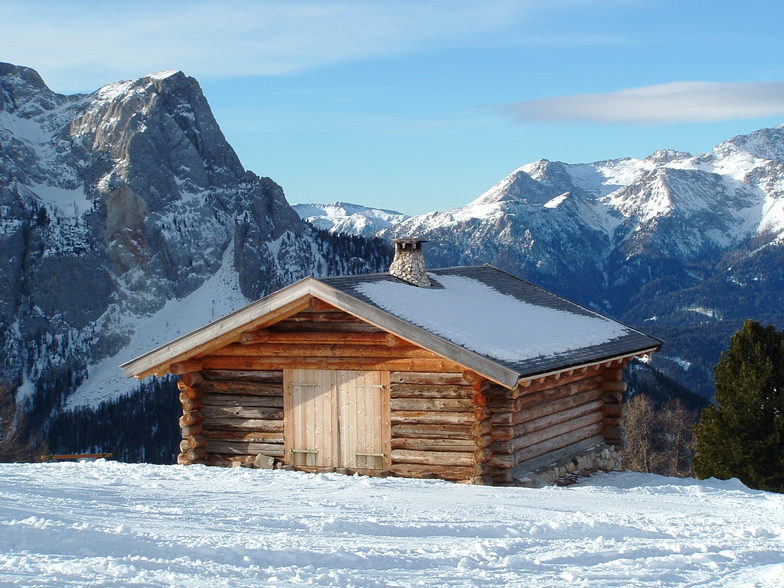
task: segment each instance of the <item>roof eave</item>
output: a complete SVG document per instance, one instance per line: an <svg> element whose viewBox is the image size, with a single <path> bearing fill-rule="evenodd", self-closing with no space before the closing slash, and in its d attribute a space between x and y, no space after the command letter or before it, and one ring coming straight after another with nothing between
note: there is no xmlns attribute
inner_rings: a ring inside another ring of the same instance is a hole
<svg viewBox="0 0 784 588"><path fill-rule="evenodd" d="M187 359L198 353L196 349L208 343L217 337L230 335L234 332L239 336L249 325L284 306L310 294L315 278L308 277L298 281L240 309L218 320L201 327L166 344L129 361L121 365L125 377L142 377L141 374L148 374L157 367L162 367L173 362Z"/></svg>

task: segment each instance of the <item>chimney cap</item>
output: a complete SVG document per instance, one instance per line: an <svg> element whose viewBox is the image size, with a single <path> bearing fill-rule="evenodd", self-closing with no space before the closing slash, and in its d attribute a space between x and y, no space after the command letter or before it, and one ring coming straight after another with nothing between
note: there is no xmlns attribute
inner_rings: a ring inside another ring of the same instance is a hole
<svg viewBox="0 0 784 588"><path fill-rule="evenodd" d="M394 238L390 240L396 244L400 244L404 246L407 244L412 244L417 245L428 241L425 239L412 237L410 238Z"/></svg>

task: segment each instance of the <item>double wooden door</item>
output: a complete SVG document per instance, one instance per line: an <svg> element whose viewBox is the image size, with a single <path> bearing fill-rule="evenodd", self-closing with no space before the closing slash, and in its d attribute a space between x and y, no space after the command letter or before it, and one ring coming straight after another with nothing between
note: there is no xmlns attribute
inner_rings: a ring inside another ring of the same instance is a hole
<svg viewBox="0 0 784 588"><path fill-rule="evenodd" d="M388 372L331 370L291 369L284 371L284 432L286 457L289 464L305 468L344 468L354 470L387 470L390 463L390 422Z"/></svg>

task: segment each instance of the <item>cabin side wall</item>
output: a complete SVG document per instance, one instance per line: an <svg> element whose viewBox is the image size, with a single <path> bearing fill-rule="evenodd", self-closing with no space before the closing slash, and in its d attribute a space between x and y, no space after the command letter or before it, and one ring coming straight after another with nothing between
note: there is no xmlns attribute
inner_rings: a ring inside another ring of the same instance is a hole
<svg viewBox="0 0 784 588"><path fill-rule="evenodd" d="M619 422L620 416L620 389L623 384L621 368L603 370L598 367L558 377L549 377L511 391L494 384L488 391L492 428L491 436L493 441L489 448L492 453L489 475L495 483L511 483L520 472L531 471L542 465L568 460L583 451L610 442L621 443Z"/></svg>

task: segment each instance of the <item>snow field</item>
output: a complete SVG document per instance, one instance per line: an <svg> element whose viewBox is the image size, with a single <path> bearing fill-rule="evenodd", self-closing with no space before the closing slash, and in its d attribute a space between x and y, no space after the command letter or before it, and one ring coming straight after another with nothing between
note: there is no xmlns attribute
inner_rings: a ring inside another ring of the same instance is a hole
<svg viewBox="0 0 784 588"><path fill-rule="evenodd" d="M181 586L327 585L356 586L572 586L781 586L784 582L784 496L750 490L737 482L683 480L631 473L601 474L572 487L539 489L474 487L433 480L386 479L254 470L129 464L100 461L79 463L0 465L0 584L32 586L103 586L110 585Z"/></svg>

